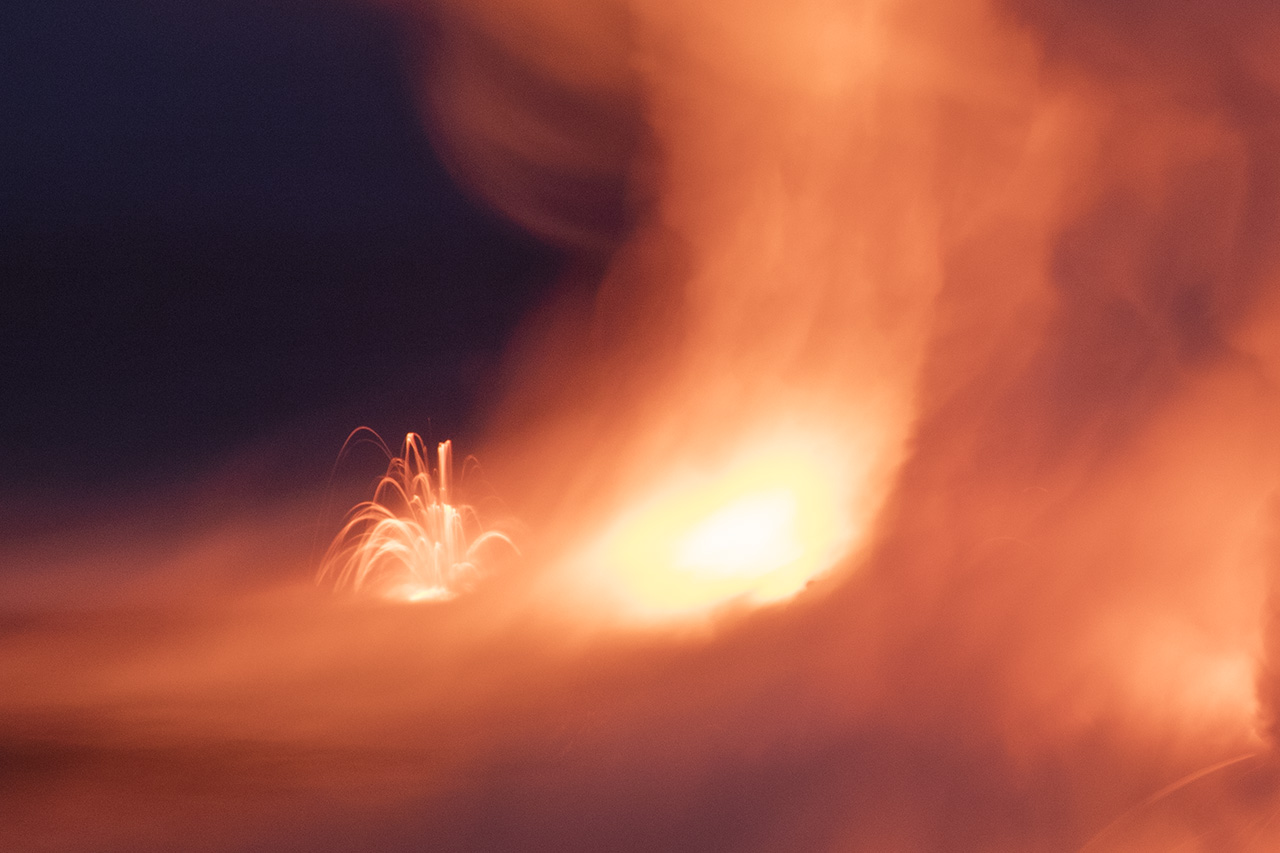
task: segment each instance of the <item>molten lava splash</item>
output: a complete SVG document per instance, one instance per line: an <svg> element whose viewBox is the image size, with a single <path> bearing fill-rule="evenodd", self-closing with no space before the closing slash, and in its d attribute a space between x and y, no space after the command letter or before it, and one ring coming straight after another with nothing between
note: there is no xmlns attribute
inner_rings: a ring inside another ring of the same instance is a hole
<svg viewBox="0 0 1280 853"><path fill-rule="evenodd" d="M470 506L454 504L451 441L438 444L436 475L433 481L421 437L411 432L405 438L400 456L392 457L386 473L379 479L372 499L356 506L326 553L318 580L331 580L336 587L408 601L443 600L453 597L475 582L482 568L484 550L500 545L514 551L515 546L507 536L497 531L481 531L478 517Z"/></svg>

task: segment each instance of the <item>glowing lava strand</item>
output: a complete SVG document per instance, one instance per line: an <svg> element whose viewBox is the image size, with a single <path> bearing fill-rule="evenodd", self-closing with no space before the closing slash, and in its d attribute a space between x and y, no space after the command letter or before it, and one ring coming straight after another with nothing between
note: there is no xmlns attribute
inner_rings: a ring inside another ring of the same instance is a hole
<svg viewBox="0 0 1280 853"><path fill-rule="evenodd" d="M436 477L433 483L422 440L416 433L407 434L400 457L394 457L375 488L373 498L355 506L325 555L318 580L332 579L336 588L407 601L446 600L466 589L479 576L479 553L486 544L501 543L515 552L515 546L508 537L497 531L479 532L480 523L471 507L452 504L452 446L447 440L438 444Z"/></svg>

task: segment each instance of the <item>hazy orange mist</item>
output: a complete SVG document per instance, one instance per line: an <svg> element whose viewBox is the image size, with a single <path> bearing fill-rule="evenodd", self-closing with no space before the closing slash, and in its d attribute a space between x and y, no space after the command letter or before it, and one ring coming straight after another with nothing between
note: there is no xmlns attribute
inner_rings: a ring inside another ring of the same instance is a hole
<svg viewBox="0 0 1280 853"><path fill-rule="evenodd" d="M0 645L8 755L37 757L41 771L16 771L25 821L7 832L57 848L171 845L197 827L210 850L299 840L306 849L459 847L473 849L1047 851L1075 850L1120 819L1091 849L1166 850L1210 828L1226 850L1266 842L1280 797L1271 759L1274 521L1278 458L1280 97L1272 67L1280 27L1267 4L1233 0L1208 11L1154 2L829 0L669 2L393 2L428 40L420 75L426 117L461 180L525 227L581 250L583 262L512 347L507 392L481 456L494 486L529 526L525 565L451 602L428 608L338 604L282 592L148 615L130 611L83 622L58 614L12 620ZM807 589L691 592L671 566L714 574L724 507L745 513L755 529L792 517L736 565L763 576L807 547L788 538L817 515L832 530ZM1185 775L1250 751L1260 754L1144 807L1142 800ZM701 620L631 619L672 605L712 612ZM755 472L761 448L782 460L780 482ZM173 796L170 781L195 778L199 793Z"/></svg>
<svg viewBox="0 0 1280 853"><path fill-rule="evenodd" d="M1274 330L1277 220L1276 89L1261 57L1275 55L1275 18L1261 3L1235 2L1213 18L1159 3L811 2L791 3L614 3L605 30L555 4L497 3L442 14L443 28L479 26L504 45L507 30L476 23L516 7L547 26L522 32L521 44L616 46L604 66L649 129L646 152L626 173L642 224L622 245L589 302L533 319L493 450L515 493L539 507L550 553L626 514L674 468L716 469L743 437L800 423L858 448L831 466L863 499L848 517L863 532L819 613L792 617L838 626L806 652L827 666L828 706L910 719L916 731L986 730L1026 772L1064 761L1082 802L1110 784L1133 790L1262 743L1254 676L1265 642L1273 491L1277 480ZM527 64L575 89L564 63L599 61L586 50L557 50L554 63L513 47ZM582 464L574 473L550 479L532 447L575 447ZM580 151L606 150L608 140L583 127L567 136ZM845 671L854 657L879 659L875 675ZM489 198L508 209L500 184L484 183ZM485 112L493 102L460 97L467 110ZM1105 763L1084 744L1109 743Z"/></svg>

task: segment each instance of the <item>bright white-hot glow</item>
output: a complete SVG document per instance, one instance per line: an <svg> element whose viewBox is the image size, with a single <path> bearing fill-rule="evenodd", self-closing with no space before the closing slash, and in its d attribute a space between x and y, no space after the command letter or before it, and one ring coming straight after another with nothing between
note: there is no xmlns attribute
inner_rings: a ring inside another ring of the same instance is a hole
<svg viewBox="0 0 1280 853"><path fill-rule="evenodd" d="M673 566L694 575L708 577L758 577L800 559L805 551L796 531L798 497L786 488L746 495L734 501L699 523L676 546Z"/></svg>
<svg viewBox="0 0 1280 853"><path fill-rule="evenodd" d="M848 551L856 536L845 468L808 445L767 442L744 451L717 470L688 471L620 515L587 559L592 571L616 589L626 609L648 617L692 615L732 600L758 606L791 598Z"/></svg>

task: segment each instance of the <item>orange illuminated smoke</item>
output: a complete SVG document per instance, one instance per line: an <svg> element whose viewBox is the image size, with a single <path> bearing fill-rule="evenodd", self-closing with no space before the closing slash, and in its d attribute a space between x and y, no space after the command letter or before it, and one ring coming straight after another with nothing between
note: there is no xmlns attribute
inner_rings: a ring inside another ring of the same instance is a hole
<svg viewBox="0 0 1280 853"><path fill-rule="evenodd" d="M356 506L327 552L318 579L332 581L336 587L407 601L442 600L454 597L475 581L482 567L482 552L489 545L501 545L514 551L512 540L500 532L481 530L478 518L470 506L453 504L451 441L438 444L436 476L432 478L423 442L416 433L407 434L400 457L393 457L386 472L379 480L372 499Z"/></svg>
<svg viewBox="0 0 1280 853"><path fill-rule="evenodd" d="M687 472L622 514L602 538L588 562L610 580L629 610L644 616L660 617L695 614L728 602L763 605L788 599L804 588L810 580L832 566L847 551L854 539L846 487L835 467L815 453L784 443L769 443L743 453L718 470Z"/></svg>

